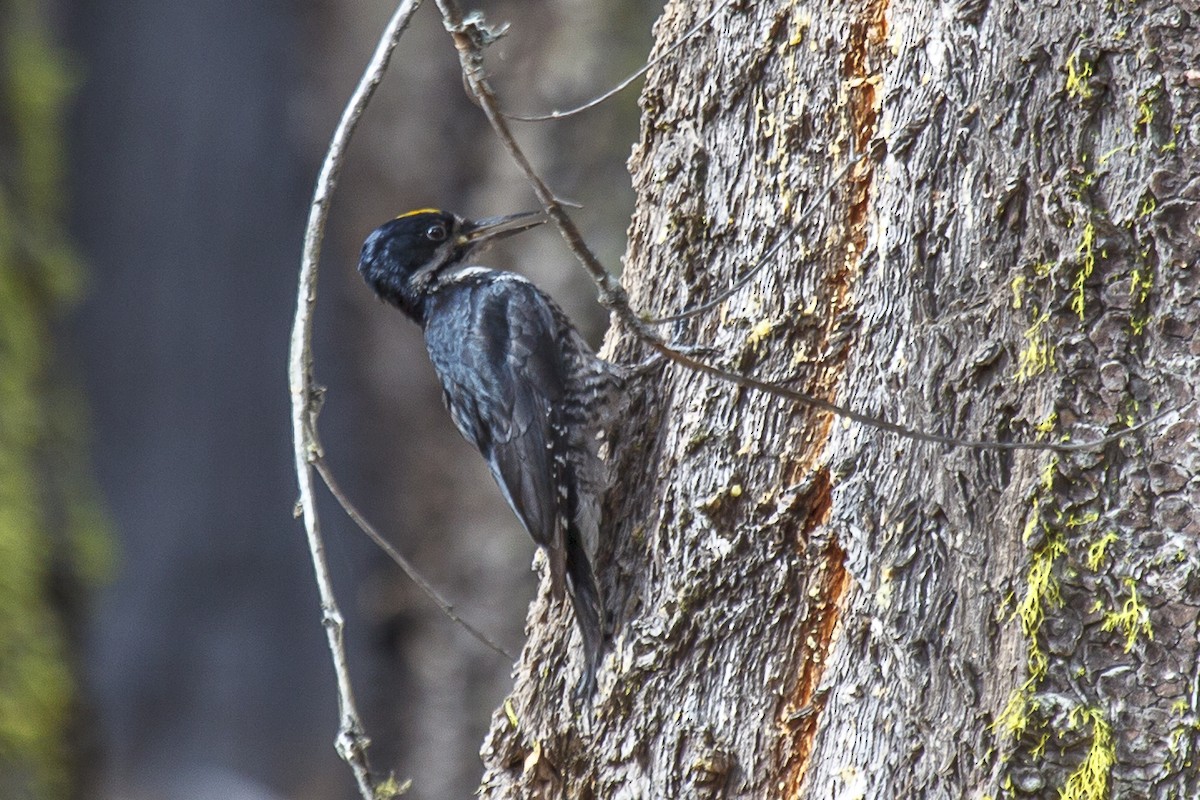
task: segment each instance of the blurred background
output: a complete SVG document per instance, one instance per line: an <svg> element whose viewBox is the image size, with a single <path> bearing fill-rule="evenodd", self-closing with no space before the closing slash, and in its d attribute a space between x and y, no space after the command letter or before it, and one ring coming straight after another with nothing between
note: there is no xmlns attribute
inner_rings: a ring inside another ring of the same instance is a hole
<svg viewBox="0 0 1200 800"><path fill-rule="evenodd" d="M282 2L146 0L0 0L0 643L0 798L351 798L353 780L332 749L337 725L334 684L302 528L292 515L295 496L285 364L302 234L312 184L330 133L394 6L381 0ZM535 592L531 543L503 502L481 461L451 427L415 326L375 300L355 273L359 245L370 229L403 210L432 205L479 217L534 208L535 201L463 91L455 53L429 1L404 38L350 151L325 243L316 326L315 377L329 389L320 424L332 467L361 509L476 624L513 652L521 647L525 608ZM414 781L414 799L469 797L478 784L480 741L509 684L510 666L442 617L323 495L323 520L374 767ZM479 0L487 19L513 27L487 54L494 85L508 109L529 112L563 107L610 86L644 61L660 4L630 0ZM576 218L605 264L618 269L633 200L624 164L637 133L636 88L570 121L517 126L519 136L559 194L585 204ZM538 230L486 256L490 265L519 269L549 290L596 343L606 325L589 284L553 232Z"/></svg>

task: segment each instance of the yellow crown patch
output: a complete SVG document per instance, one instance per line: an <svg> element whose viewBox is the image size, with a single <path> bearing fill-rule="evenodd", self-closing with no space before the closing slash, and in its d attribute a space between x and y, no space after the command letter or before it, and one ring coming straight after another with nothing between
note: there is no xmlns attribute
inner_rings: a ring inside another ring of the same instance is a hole
<svg viewBox="0 0 1200 800"><path fill-rule="evenodd" d="M423 208L410 211L399 215L395 219L399 219L422 214L439 214L443 213L440 209L430 208Z"/></svg>

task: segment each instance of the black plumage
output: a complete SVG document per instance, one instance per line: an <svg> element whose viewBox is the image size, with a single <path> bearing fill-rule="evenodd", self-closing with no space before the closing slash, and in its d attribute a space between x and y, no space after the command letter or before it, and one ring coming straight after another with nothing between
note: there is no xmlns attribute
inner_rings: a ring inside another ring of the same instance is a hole
<svg viewBox="0 0 1200 800"><path fill-rule="evenodd" d="M564 587L569 590L583 642L586 664L581 690L590 693L603 644L604 608L589 554L595 554L600 528L599 498L606 481L596 442L619 382L615 368L594 355L556 304L532 283L513 273L462 265L465 258L483 243L540 224L542 215L520 215L472 222L438 210L420 210L394 219L373 232L365 242L358 270L375 292L422 326L429 355L441 382L447 406L458 429L482 454L505 498L536 543L547 552L553 596L562 599Z"/></svg>

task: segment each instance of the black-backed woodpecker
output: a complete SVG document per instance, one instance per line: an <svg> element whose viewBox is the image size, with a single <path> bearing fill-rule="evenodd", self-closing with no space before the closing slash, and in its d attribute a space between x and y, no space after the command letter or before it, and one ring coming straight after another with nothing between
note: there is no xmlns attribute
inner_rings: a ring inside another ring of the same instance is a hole
<svg viewBox="0 0 1200 800"><path fill-rule="evenodd" d="M565 586L570 594L584 649L585 669L577 691L589 695L595 688L595 672L604 644L604 605L591 564L600 534L600 496L606 484L605 467L598 454L598 439L621 381L617 367L595 356L558 306L532 283L517 274L466 265L466 258L494 240L528 229L546 221L540 211L473 221L436 209L422 209L399 216L370 233L363 246L358 270L377 295L422 326L428 353L444 390L444 400L459 431L483 455L503 495L535 542L546 551L553 595L561 600Z"/></svg>

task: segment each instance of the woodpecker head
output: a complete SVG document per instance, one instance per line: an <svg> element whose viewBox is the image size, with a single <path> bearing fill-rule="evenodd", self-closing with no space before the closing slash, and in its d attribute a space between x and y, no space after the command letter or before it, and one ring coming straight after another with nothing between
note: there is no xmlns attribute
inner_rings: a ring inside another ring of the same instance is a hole
<svg viewBox="0 0 1200 800"><path fill-rule="evenodd" d="M547 217L541 212L529 212L472 221L438 209L421 209L404 214L382 225L368 236L363 246L358 268L365 281L382 298L418 319L423 301L441 273L462 264L469 255L494 241L544 223Z"/></svg>

